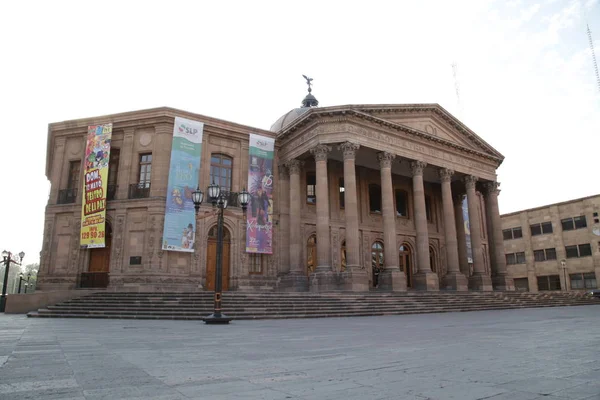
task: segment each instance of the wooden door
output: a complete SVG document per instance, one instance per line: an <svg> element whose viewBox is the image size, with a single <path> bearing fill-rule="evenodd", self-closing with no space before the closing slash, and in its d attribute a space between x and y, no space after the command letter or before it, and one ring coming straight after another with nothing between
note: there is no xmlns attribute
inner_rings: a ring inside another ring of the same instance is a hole
<svg viewBox="0 0 600 400"><path fill-rule="evenodd" d="M217 247L217 241L209 238L207 248L207 261L206 284L206 289L210 291L215 291L215 278ZM222 267L222 291L228 290L229 278L230 242L223 242Z"/></svg>
<svg viewBox="0 0 600 400"><path fill-rule="evenodd" d="M89 263L88 272L101 272L108 273L110 266L110 256L112 240L112 234L109 225L106 225L106 229L105 248L96 248L90 249L90 256Z"/></svg>

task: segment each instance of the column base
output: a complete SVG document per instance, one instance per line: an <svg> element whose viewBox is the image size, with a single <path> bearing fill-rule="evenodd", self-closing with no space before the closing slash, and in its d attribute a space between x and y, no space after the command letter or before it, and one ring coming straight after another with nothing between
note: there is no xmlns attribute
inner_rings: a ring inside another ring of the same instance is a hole
<svg viewBox="0 0 600 400"><path fill-rule="evenodd" d="M346 291L359 292L368 292L369 290L368 276L366 271L362 269L358 266L352 266L348 265L345 272L340 273L341 279L341 288Z"/></svg>
<svg viewBox="0 0 600 400"><path fill-rule="evenodd" d="M329 291L338 290L338 282L336 278L336 274L331 271L318 271L318 270L310 275L309 280L309 292L324 292Z"/></svg>
<svg viewBox="0 0 600 400"><path fill-rule="evenodd" d="M414 288L418 290L433 291L439 291L439 279L437 274L431 271L427 272L419 272L414 275L413 280L413 284Z"/></svg>
<svg viewBox="0 0 600 400"><path fill-rule="evenodd" d="M278 290L286 292L307 292L309 287L308 277L304 274L291 272L287 274L280 277L277 287Z"/></svg>
<svg viewBox="0 0 600 400"><path fill-rule="evenodd" d="M468 280L462 273L458 272L449 272L443 277L440 289L460 291L467 291L469 287L468 284Z"/></svg>
<svg viewBox="0 0 600 400"><path fill-rule="evenodd" d="M399 270L399 267L394 269L386 269L379 275L378 288L384 290L390 290L395 292L402 291L406 291L407 287L405 274Z"/></svg>
<svg viewBox="0 0 600 400"><path fill-rule="evenodd" d="M484 274L477 273L469 278L469 289L473 290L486 291L493 291L492 281L489 276Z"/></svg>
<svg viewBox="0 0 600 400"><path fill-rule="evenodd" d="M515 289L514 282L513 278L507 275L508 274L502 274L504 275L499 275L492 277L492 282L494 290L505 291L514 291Z"/></svg>

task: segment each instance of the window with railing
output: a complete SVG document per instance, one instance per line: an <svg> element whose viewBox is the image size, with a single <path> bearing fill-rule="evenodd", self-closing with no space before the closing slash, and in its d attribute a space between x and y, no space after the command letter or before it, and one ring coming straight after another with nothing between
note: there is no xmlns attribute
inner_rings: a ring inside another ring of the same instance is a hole
<svg viewBox="0 0 600 400"><path fill-rule="evenodd" d="M58 198L58 204L66 204L75 203L79 186L80 169L81 163L80 161L69 161L69 171L67 183L67 188L59 191Z"/></svg>
<svg viewBox="0 0 600 400"><path fill-rule="evenodd" d="M116 199L115 198L117 186L118 172L120 157L120 150L117 148L111 148L110 153L109 166L107 184L107 192L106 197L108 201Z"/></svg>
<svg viewBox="0 0 600 400"><path fill-rule="evenodd" d="M309 204L316 204L316 176L315 172L307 172L306 175L306 202Z"/></svg>
<svg viewBox="0 0 600 400"><path fill-rule="evenodd" d="M145 198L149 197L150 191L151 182L152 164L152 155L150 152L145 154L140 154L139 163L139 178L138 183L129 186L129 199Z"/></svg>

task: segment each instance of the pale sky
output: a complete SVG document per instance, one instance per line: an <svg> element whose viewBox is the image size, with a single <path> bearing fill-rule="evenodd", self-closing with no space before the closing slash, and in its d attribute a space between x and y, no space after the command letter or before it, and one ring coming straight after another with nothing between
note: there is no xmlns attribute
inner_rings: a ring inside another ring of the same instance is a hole
<svg viewBox="0 0 600 400"><path fill-rule="evenodd" d="M7 1L0 2L0 148L1 152L0 250L26 251L25 263L39 262L45 209L50 188L45 173L47 123L162 106L175 108L266 129L282 114L299 105L307 90L301 74L314 78L314 93L322 106L350 104L440 103L506 157L498 172L501 184L500 209L504 213L600 193L600 97L586 31L586 20L590 26L598 58L600 49L600 0L493 0L297 1L93 1ZM452 63L457 63L460 103L456 99Z"/></svg>

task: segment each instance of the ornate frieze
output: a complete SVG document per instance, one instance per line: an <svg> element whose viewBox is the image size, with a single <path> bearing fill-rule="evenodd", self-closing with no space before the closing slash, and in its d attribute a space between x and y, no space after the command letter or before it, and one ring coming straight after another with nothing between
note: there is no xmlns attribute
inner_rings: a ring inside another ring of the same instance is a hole
<svg viewBox="0 0 600 400"><path fill-rule="evenodd" d="M344 142L338 146L338 149L342 151L343 153L344 160L349 159L354 159L356 155L357 150L360 148L360 145L355 143L349 142Z"/></svg>
<svg viewBox="0 0 600 400"><path fill-rule="evenodd" d="M468 175L464 177L464 179L465 185L467 189L475 189L476 182L477 182L479 178L475 176L471 175Z"/></svg>
<svg viewBox="0 0 600 400"><path fill-rule="evenodd" d="M291 159L293 160L290 160L284 164L288 171L290 175L294 174L299 175L301 171L301 169L304 164L304 162L296 159Z"/></svg>
<svg viewBox="0 0 600 400"><path fill-rule="evenodd" d="M454 173L454 171L450 169L445 168L441 168L440 170L439 168L439 175L441 182L450 182Z"/></svg>
<svg viewBox="0 0 600 400"><path fill-rule="evenodd" d="M380 168L391 168L392 163L396 155L388 152L380 152L376 154L380 164Z"/></svg>
<svg viewBox="0 0 600 400"><path fill-rule="evenodd" d="M322 144L320 144L310 149L310 153L314 156L316 162L321 161L326 161L328 156L328 153L332 150L331 146L326 145Z"/></svg>
<svg viewBox="0 0 600 400"><path fill-rule="evenodd" d="M427 163L422 161L412 161L410 164L411 171L412 177L416 176L423 175L423 171L424 169L427 165Z"/></svg>

